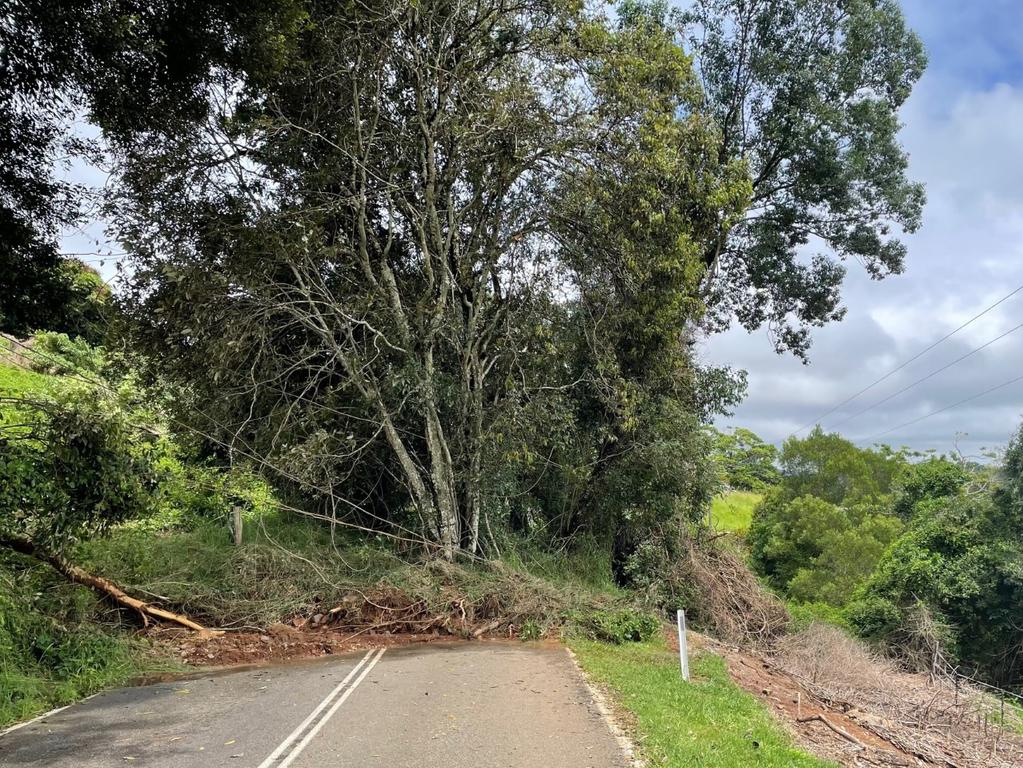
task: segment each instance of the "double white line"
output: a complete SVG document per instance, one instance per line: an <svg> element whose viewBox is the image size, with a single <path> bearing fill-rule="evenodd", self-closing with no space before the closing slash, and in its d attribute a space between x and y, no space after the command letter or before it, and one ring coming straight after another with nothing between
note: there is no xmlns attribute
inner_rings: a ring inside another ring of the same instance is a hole
<svg viewBox="0 0 1023 768"><path fill-rule="evenodd" d="M298 756L378 662L386 649L370 650L338 685L327 695L306 719L260 764L257 768L287 768ZM345 688L354 677L354 681L350 686Z"/></svg>

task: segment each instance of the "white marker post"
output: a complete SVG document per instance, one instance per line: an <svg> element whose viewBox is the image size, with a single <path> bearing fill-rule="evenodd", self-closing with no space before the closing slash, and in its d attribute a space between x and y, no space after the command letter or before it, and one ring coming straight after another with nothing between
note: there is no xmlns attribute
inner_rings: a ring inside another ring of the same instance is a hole
<svg viewBox="0 0 1023 768"><path fill-rule="evenodd" d="M686 633L686 622L684 610L680 609L677 612L677 621L680 661L682 677L687 683L690 679Z"/></svg>

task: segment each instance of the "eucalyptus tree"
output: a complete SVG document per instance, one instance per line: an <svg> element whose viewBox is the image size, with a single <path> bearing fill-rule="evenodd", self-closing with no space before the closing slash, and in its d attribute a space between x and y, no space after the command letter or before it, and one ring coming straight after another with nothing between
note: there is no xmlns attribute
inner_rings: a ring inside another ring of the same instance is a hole
<svg viewBox="0 0 1023 768"><path fill-rule="evenodd" d="M907 178L908 157L898 141L899 111L925 67L926 57L920 39L909 29L896 0L695 0L677 20L685 27L708 105L721 131L721 160L738 158L747 162L753 189L747 214L708 250L704 260L712 272L706 286L713 324L720 328L734 318L748 329L769 325L777 347L804 356L810 344L809 329L841 318L840 287L845 271L840 260L855 259L876 279L903 271L906 247L893 233L900 228L911 233L919 226L924 197L923 188Z"/></svg>
<svg viewBox="0 0 1023 768"><path fill-rule="evenodd" d="M607 362L584 366L586 377L599 370L624 405L643 380L629 375L658 368L681 385L684 326L700 316L698 286L706 235L738 215L749 189L739 166L719 163L716 129L699 114L699 92L687 58L665 31L616 24L566 0L440 0L415 3L394 0L372 4L314 4L286 62L211 82L209 115L188 129L121 137L117 218L137 271L130 303L150 342L193 387L207 430L218 439L365 519L384 518L392 531L427 537L444 556L480 549L486 458L530 398L574 386L572 367L551 355L553 332L565 314L585 327L592 354ZM381 483L399 488L397 508L367 507Z"/></svg>

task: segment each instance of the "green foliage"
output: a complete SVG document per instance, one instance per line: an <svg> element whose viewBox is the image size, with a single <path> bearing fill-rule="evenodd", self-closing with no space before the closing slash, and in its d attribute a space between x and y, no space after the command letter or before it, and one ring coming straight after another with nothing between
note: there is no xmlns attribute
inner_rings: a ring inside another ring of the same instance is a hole
<svg viewBox="0 0 1023 768"><path fill-rule="evenodd" d="M791 437L784 443L780 457L782 484L787 499L810 495L834 504L853 503L868 500L878 500L890 493L895 479L905 463L903 454L884 448L880 450L861 449L836 433L826 434L818 425L804 438Z"/></svg>
<svg viewBox="0 0 1023 768"><path fill-rule="evenodd" d="M755 509L762 500L764 495L758 493L739 491L733 491L714 497L711 503L710 510L710 522L712 527L717 530L745 534L750 527Z"/></svg>
<svg viewBox="0 0 1023 768"><path fill-rule="evenodd" d="M930 501L956 495L970 479L970 472L960 464L941 457L937 457L904 466L896 478L894 484L892 509L894 514L904 520L910 520L918 504L925 501Z"/></svg>
<svg viewBox="0 0 1023 768"><path fill-rule="evenodd" d="M34 402L18 409L19 418L25 420L24 430L0 432L0 536L23 536L40 546L55 550L67 549L80 539L101 533L116 523L144 515L151 509L151 494L154 482L148 444L119 402L102 389L68 388L59 399Z"/></svg>
<svg viewBox="0 0 1023 768"><path fill-rule="evenodd" d="M792 632L799 632L814 624L827 624L839 627L851 633L854 627L849 620L845 610L829 603L821 602L795 602L789 601L786 605L792 621L790 628Z"/></svg>
<svg viewBox="0 0 1023 768"><path fill-rule="evenodd" d="M610 688L616 701L635 718L640 749L649 764L684 768L824 768L831 765L796 749L789 736L763 705L732 682L723 659L707 652L696 652L691 658L691 683L682 682L677 653L666 648L661 639L644 643L616 646L574 639L571 646L585 672L597 682Z"/></svg>
<svg viewBox="0 0 1023 768"><path fill-rule="evenodd" d="M722 432L712 429L713 445L713 458L718 467L724 484L732 489L748 491L762 491L778 482L780 477L776 464L779 451L772 445L764 442L752 431L742 428L735 428L729 432Z"/></svg>
<svg viewBox="0 0 1023 768"><path fill-rule="evenodd" d="M884 509L866 504L839 506L813 496L801 496L789 501L781 491L769 495L755 512L748 538L754 565L773 585L797 601L843 605L850 597L854 588L869 576L887 547L901 532L902 524Z"/></svg>
<svg viewBox="0 0 1023 768"><path fill-rule="evenodd" d="M1020 647L1023 637L1017 618L1023 602L1023 518L1019 510L982 495L952 497L919 506L907 532L892 545L848 611L850 620L862 635L884 641L897 651L911 641L940 642L949 655L997 682L1016 684L1023 676L1023 668L1016 654L1006 654L1005 649ZM933 616L935 626L946 627L935 637L914 638L918 622L914 614L923 609Z"/></svg>
<svg viewBox="0 0 1023 768"><path fill-rule="evenodd" d="M902 271L906 246L893 235L893 224L911 232L919 226L924 198L922 186L907 179L908 159L898 140L899 111L924 69L926 58L920 39L908 29L897 0L769 0L750 5L746 0L699 0L686 4L682 19L708 103L722 137L722 154L747 164L752 180L753 205L725 242L708 253L718 263L721 275L711 300L720 319L732 312L747 330L770 324L778 347L806 354L810 327L843 317L839 291L845 271L839 260L818 255L809 261L800 257L811 237L818 238L841 259L856 259L875 278Z"/></svg>
<svg viewBox="0 0 1023 768"><path fill-rule="evenodd" d="M31 361L33 369L53 375L82 374L90 376L99 373L105 365L105 356L101 347L95 347L82 337L72 338L66 334L50 331L42 331L35 334L31 351L26 353Z"/></svg>
<svg viewBox="0 0 1023 768"><path fill-rule="evenodd" d="M897 483L896 508L910 520L907 531L889 548L876 570L846 610L851 623L863 636L883 642L899 654L923 656L927 664L937 647L952 660L998 684L1018 685L1023 679L1023 660L1015 650L1023 646L1023 634L1018 619L1023 601L1023 498L1019 491L1023 474L1023 429L1010 444L994 489L982 487L967 491L969 471L944 459L933 459L910 467Z"/></svg>
<svg viewBox="0 0 1023 768"><path fill-rule="evenodd" d="M583 615L578 622L585 635L591 639L614 644L620 644L628 642L644 642L654 637L660 629L661 623L657 617L649 613L633 609L617 609L592 611Z"/></svg>

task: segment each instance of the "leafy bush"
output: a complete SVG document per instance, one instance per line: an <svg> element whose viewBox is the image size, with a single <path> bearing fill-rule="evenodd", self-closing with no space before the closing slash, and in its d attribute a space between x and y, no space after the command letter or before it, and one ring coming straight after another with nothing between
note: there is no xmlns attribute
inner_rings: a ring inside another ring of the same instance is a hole
<svg viewBox="0 0 1023 768"><path fill-rule="evenodd" d="M942 457L939 457L904 466L894 482L892 507L894 514L904 520L910 520L918 504L924 501L939 499L956 495L970 479L970 473L965 467Z"/></svg>
<svg viewBox="0 0 1023 768"><path fill-rule="evenodd" d="M26 537L41 546L62 550L79 539L103 532L114 524L146 514L150 510L154 480L145 437L120 405L101 390L68 390L60 401L39 402L23 408L24 431L0 433L0 535Z"/></svg>
<svg viewBox="0 0 1023 768"><path fill-rule="evenodd" d="M919 505L909 530L892 545L849 609L849 619L862 635L882 641L900 652L912 638L923 636L928 644L940 643L946 654L1000 682L1018 683L1023 677L1023 658L1006 650L1023 647L1023 630L1018 623L1023 597L1023 519L1019 509L996 502L991 496L959 496ZM921 627L920 611L927 613L927 627Z"/></svg>
<svg viewBox="0 0 1023 768"><path fill-rule="evenodd" d="M848 601L855 587L868 578L887 547L901 532L902 524L882 508L867 504L840 506L810 495L788 500L780 493L773 493L755 511L748 538L754 567L774 586L799 602L824 602L838 607Z"/></svg>
<svg viewBox="0 0 1023 768"><path fill-rule="evenodd" d="M615 644L621 644L627 642L640 642L653 638L660 628L660 620L650 613L633 609L615 609L611 610L596 610L588 612L581 617L580 624L586 635L592 639Z"/></svg>
<svg viewBox="0 0 1023 768"><path fill-rule="evenodd" d="M55 375L78 374L96 374L102 369L105 357L102 348L93 346L81 337L72 338L64 333L42 331L34 335L30 356L35 370Z"/></svg>

